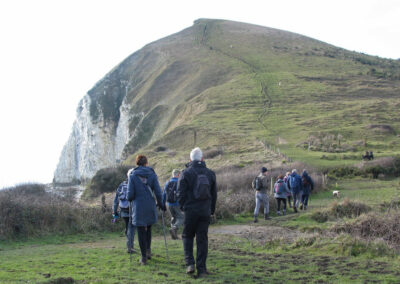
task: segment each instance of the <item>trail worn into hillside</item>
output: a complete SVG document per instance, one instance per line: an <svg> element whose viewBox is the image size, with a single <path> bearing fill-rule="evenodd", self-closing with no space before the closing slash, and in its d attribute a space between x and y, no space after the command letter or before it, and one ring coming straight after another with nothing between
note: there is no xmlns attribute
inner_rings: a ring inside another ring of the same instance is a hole
<svg viewBox="0 0 400 284"><path fill-rule="evenodd" d="M260 92L262 99L262 111L258 118L259 123L263 126L264 129L268 130L267 125L263 122L265 118L269 113L272 106L272 99L268 91L268 87L265 82L260 78L260 71L258 67L252 64L241 57L233 55L229 53L208 44L207 45L208 37L208 31L209 29L207 23L204 27L200 43L209 49L217 52L227 57L232 58L240 62L248 67L254 74L255 79L260 82Z"/></svg>

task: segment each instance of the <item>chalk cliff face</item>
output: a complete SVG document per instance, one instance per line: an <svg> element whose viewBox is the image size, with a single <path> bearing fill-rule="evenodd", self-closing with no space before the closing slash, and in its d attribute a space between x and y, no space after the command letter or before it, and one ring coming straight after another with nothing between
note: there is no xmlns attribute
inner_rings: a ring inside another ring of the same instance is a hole
<svg viewBox="0 0 400 284"><path fill-rule="evenodd" d="M91 178L99 169L113 165L119 162L124 148L129 141L129 114L128 107L123 103L120 107L120 118L116 132L111 125L104 125L104 121L101 120L94 122L90 114L90 108L91 100L88 94L80 102L77 113L77 117L73 125L72 132L62 152L60 161L55 172L54 179L56 183L73 183Z"/></svg>

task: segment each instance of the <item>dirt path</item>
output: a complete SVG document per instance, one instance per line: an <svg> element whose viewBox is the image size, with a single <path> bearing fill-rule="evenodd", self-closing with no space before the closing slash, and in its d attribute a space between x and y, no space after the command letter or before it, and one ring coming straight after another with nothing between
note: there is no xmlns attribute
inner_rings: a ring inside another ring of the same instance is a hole
<svg viewBox="0 0 400 284"><path fill-rule="evenodd" d="M216 227L210 227L209 234L226 235L232 235L245 238L251 240L262 241L266 241L281 240L287 242L291 242L296 239L300 237L308 237L312 235L308 233L304 233L299 231L273 225L244 225L227 225Z"/></svg>

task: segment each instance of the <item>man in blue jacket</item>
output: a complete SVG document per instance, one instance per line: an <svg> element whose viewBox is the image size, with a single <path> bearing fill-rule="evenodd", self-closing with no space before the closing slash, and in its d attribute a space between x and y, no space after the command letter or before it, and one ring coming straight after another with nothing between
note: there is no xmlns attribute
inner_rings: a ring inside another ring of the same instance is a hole
<svg viewBox="0 0 400 284"><path fill-rule="evenodd" d="M186 164L187 168L181 172L178 182L178 203L182 206L184 213L184 226L182 236L186 266L187 266L186 273L193 274L195 270L194 266L195 264L193 253L194 236L196 238L197 251L196 260L196 265L198 277L202 277L208 274L206 267L206 261L208 253L208 229L211 218L215 211L217 196L217 190L216 177L214 172L207 168L203 158L203 154L200 148L194 148L190 154L190 163Z"/></svg>
<svg viewBox="0 0 400 284"><path fill-rule="evenodd" d="M294 212L298 213L297 208L298 208L302 198L302 193L303 189L302 182L302 178L297 174L297 170L293 168L292 173L289 177L290 190L292 191L293 199L293 206Z"/></svg>
<svg viewBox="0 0 400 284"><path fill-rule="evenodd" d="M164 189L162 197L162 201L164 205L167 203L171 216L171 227L170 232L172 239L176 240L179 239L177 232L183 223L184 215L180 208L180 205L177 199L177 185L178 179L180 175L180 171L175 168L172 172L172 178L165 183Z"/></svg>

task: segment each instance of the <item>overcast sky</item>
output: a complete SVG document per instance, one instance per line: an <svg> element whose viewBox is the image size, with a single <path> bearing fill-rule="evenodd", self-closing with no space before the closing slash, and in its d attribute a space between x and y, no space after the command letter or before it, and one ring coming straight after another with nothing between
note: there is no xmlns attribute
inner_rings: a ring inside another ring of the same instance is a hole
<svg viewBox="0 0 400 284"><path fill-rule="evenodd" d="M217 18L244 22L296 32L344 48L382 57L400 59L400 1L381 0L345 1L252 0L239 1L211 0L194 1L188 0L132 1L72 0L65 1L51 0L47 1L39 0L31 1L5 0L0 2L0 93L1 97L0 112L0 187L26 182L51 182L61 151L69 136L75 116L75 111L79 101L93 85L122 60L148 43L177 32L192 25L194 20L201 18Z"/></svg>

